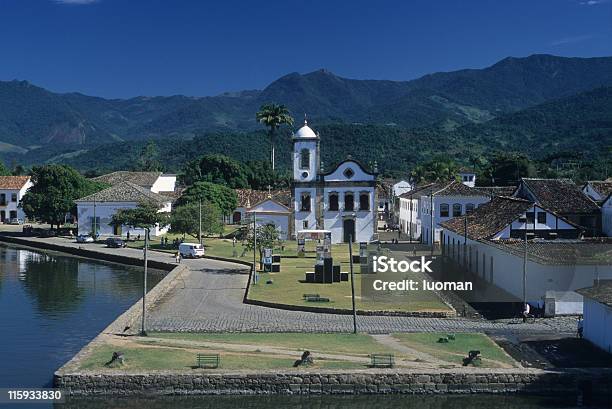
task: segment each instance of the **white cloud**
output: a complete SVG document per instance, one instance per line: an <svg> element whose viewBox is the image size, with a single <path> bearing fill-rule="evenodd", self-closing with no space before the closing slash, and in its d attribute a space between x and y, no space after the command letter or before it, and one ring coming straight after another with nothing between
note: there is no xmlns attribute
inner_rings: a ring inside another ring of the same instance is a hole
<svg viewBox="0 0 612 409"><path fill-rule="evenodd" d="M59 4L76 5L86 5L96 3L100 0L55 0L55 2Z"/></svg>
<svg viewBox="0 0 612 409"><path fill-rule="evenodd" d="M558 46L568 44L572 44L577 43L588 40L594 37L594 36L590 34L585 34L587 35L581 35L569 37L562 38L558 40L551 42L552 47L553 46Z"/></svg>
<svg viewBox="0 0 612 409"><path fill-rule="evenodd" d="M611 0L584 0L579 2L580 5L591 6L607 3Z"/></svg>

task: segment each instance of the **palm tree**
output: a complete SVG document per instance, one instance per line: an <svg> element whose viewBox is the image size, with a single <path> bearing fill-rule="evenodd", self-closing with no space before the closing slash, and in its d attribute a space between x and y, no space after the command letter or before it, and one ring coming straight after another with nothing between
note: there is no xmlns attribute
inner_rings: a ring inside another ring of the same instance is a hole
<svg viewBox="0 0 612 409"><path fill-rule="evenodd" d="M293 125L294 120L286 106L278 104L271 103L262 105L256 115L256 120L268 128L268 134L271 146L271 162L273 172L275 167L274 152L275 154L275 143L276 131L281 125L286 124L290 126Z"/></svg>

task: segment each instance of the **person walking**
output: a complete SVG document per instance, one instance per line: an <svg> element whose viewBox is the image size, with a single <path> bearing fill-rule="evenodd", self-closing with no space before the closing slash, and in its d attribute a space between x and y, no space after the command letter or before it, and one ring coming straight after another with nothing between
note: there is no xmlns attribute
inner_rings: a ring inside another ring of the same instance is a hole
<svg viewBox="0 0 612 409"><path fill-rule="evenodd" d="M525 323L529 317L530 313L530 307L529 303L525 303L524 305L523 312L523 323Z"/></svg>
<svg viewBox="0 0 612 409"><path fill-rule="evenodd" d="M177 264L180 264L181 262L181 255L180 251L177 251L175 255L175 259Z"/></svg>

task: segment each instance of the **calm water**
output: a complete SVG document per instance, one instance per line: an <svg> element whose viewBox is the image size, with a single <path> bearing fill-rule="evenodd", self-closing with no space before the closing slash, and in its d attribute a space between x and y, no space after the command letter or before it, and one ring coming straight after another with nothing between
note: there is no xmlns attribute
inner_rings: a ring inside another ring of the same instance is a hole
<svg viewBox="0 0 612 409"><path fill-rule="evenodd" d="M109 263L105 263L58 254L32 251L0 245L0 387L51 387L53 372L68 360L119 315L140 298L142 291L142 269ZM163 273L154 272L149 275L149 281L153 286L163 277Z"/></svg>
<svg viewBox="0 0 612 409"><path fill-rule="evenodd" d="M142 281L142 269L78 258L57 254L0 246L0 387L51 387L53 372L68 360L113 320L140 297ZM494 407L500 409L573 408L576 402L573 398L556 399L552 398L507 396L348 396L326 397L245 397L235 396L199 397L115 398L74 398L55 406L62 409L133 408L162 409L177 408L227 409L231 408L256 409L288 408L307 409L482 409ZM149 275L149 283L155 284L164 276L157 271ZM37 404L33 405L17 405L18 408L45 408L53 405ZM608 408L608 403L595 407Z"/></svg>

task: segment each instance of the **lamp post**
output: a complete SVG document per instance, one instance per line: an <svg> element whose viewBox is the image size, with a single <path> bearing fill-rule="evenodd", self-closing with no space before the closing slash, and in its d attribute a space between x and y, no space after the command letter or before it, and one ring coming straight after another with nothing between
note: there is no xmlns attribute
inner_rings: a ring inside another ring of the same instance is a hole
<svg viewBox="0 0 612 409"><path fill-rule="evenodd" d="M349 234L349 261L350 265L351 283L351 295L352 301L353 323L353 333L356 334L357 332L356 309L355 297L354 276L353 262L352 247L352 235Z"/></svg>
<svg viewBox="0 0 612 409"><path fill-rule="evenodd" d="M147 252L149 241L149 229L147 226L145 229L144 258L144 278L143 280L142 313L141 329L140 336L147 336L146 329L146 304L147 282L147 271L148 263Z"/></svg>

